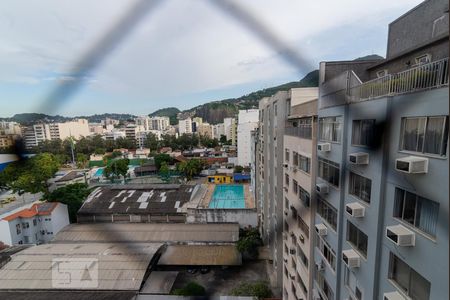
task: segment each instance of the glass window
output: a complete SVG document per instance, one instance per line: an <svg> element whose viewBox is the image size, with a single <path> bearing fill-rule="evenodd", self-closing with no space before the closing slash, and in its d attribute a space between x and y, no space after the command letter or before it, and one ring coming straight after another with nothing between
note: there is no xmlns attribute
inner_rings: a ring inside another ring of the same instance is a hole
<svg viewBox="0 0 450 300"><path fill-rule="evenodd" d="M297 181L293 179L293 191L296 195L298 192L298 183Z"/></svg>
<svg viewBox="0 0 450 300"><path fill-rule="evenodd" d="M308 259L302 250L300 246L297 245L297 252L300 259L300 260L305 267L308 268Z"/></svg>
<svg viewBox="0 0 450 300"><path fill-rule="evenodd" d="M367 257L368 242L368 238L367 235L360 230L353 224L351 222L347 221L347 241L352 245L365 257Z"/></svg>
<svg viewBox="0 0 450 300"><path fill-rule="evenodd" d="M418 273L403 261L394 254L390 252L389 273L389 279L393 280L411 299L416 300L429 300L430 289L431 283L424 278Z"/></svg>
<svg viewBox="0 0 450 300"><path fill-rule="evenodd" d="M337 227L337 209L335 208L330 204L319 196L317 195L318 204L317 208L317 212L335 231Z"/></svg>
<svg viewBox="0 0 450 300"><path fill-rule="evenodd" d="M345 265L344 272L344 282L345 284L349 289L357 300L361 300L362 298L362 294L361 290L358 286L358 282L357 278L353 272L346 266Z"/></svg>
<svg viewBox="0 0 450 300"><path fill-rule="evenodd" d="M311 165L310 158L302 155L298 154L298 160L299 164L298 164L300 169L305 172L308 173L310 173L310 167Z"/></svg>
<svg viewBox="0 0 450 300"><path fill-rule="evenodd" d="M310 205L310 194L304 189L300 186L299 187L299 198L302 202L305 207L309 207Z"/></svg>
<svg viewBox="0 0 450 300"><path fill-rule="evenodd" d="M286 186L289 186L289 182L290 178L289 180L289 175L287 174L285 174L285 182Z"/></svg>
<svg viewBox="0 0 450 300"><path fill-rule="evenodd" d="M318 159L318 176L324 180L337 187L339 187L339 181L340 171L339 164L320 157Z"/></svg>
<svg viewBox="0 0 450 300"><path fill-rule="evenodd" d="M352 133L352 145L365 146L373 146L375 129L375 120L371 119L369 120L353 120Z"/></svg>
<svg viewBox="0 0 450 300"><path fill-rule="evenodd" d="M294 166L297 166L299 163L299 157L297 152L293 152L293 162Z"/></svg>
<svg viewBox="0 0 450 300"><path fill-rule="evenodd" d="M370 203L371 191L371 180L362 176L359 175L352 172L350 172L349 193L350 194L368 203Z"/></svg>
<svg viewBox="0 0 450 300"><path fill-rule="evenodd" d="M436 236L436 231L439 209L439 203L435 202L399 188L396 188L395 194L394 209L393 216L403 220L420 230L432 236Z"/></svg>
<svg viewBox="0 0 450 300"><path fill-rule="evenodd" d="M289 149L285 149L285 161L287 161L288 163L289 159Z"/></svg>
<svg viewBox="0 0 450 300"><path fill-rule="evenodd" d="M448 116L437 116L435 117L424 117L402 118L402 125L400 150L404 150L422 153L446 156L446 152L448 139Z"/></svg>
<svg viewBox="0 0 450 300"><path fill-rule="evenodd" d="M299 227L303 232L306 236L308 239L309 237L309 227L301 217L299 214L298 219L298 225Z"/></svg>
<svg viewBox="0 0 450 300"><path fill-rule="evenodd" d="M340 142L341 140L341 131L342 117L324 117L319 119L319 140L323 141Z"/></svg>
<svg viewBox="0 0 450 300"><path fill-rule="evenodd" d="M334 299L334 293L330 286L325 279L320 271L316 270L315 273L315 279L317 284L320 289L321 298L324 299L330 300Z"/></svg>
<svg viewBox="0 0 450 300"><path fill-rule="evenodd" d="M334 249L324 240L320 237L321 236L316 235L316 246L320 252L326 260L330 265L333 270L335 270L336 266L336 255Z"/></svg>

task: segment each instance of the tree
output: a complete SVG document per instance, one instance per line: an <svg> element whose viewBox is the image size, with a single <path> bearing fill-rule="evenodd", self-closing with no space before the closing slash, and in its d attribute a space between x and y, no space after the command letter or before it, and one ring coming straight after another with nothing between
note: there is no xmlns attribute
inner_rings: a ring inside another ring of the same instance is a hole
<svg viewBox="0 0 450 300"><path fill-rule="evenodd" d="M225 135L221 135L219 141L221 142L219 143L226 144L227 142L227 137Z"/></svg>
<svg viewBox="0 0 450 300"><path fill-rule="evenodd" d="M76 158L78 168L86 168L88 160L88 158L86 154L82 153L77 153Z"/></svg>
<svg viewBox="0 0 450 300"><path fill-rule="evenodd" d="M55 155L48 153L42 153L28 159L19 160L8 165L0 174L0 181L4 187L11 189L15 192L22 194L26 192L33 193L44 192L48 192L48 185L47 183L48 179L52 178L57 171L60 165Z"/></svg>
<svg viewBox="0 0 450 300"><path fill-rule="evenodd" d="M172 293L173 295L186 296L204 296L206 291L204 287L195 282L189 282L189 283L184 286L184 287L179 289L175 289Z"/></svg>
<svg viewBox="0 0 450 300"><path fill-rule="evenodd" d="M167 154L162 153L154 156L154 158L155 166L156 166L158 170L160 170L162 163L165 162L166 164L170 164L172 162L172 158L171 156Z"/></svg>
<svg viewBox="0 0 450 300"><path fill-rule="evenodd" d="M178 164L177 168L179 172L180 172L185 176L187 180L191 180L194 176L199 175L203 168L203 162L198 159L192 159L185 161Z"/></svg>
<svg viewBox="0 0 450 300"><path fill-rule="evenodd" d="M234 169L234 173L242 173L242 172L244 169L242 166L236 165Z"/></svg>
<svg viewBox="0 0 450 300"><path fill-rule="evenodd" d="M241 283L237 288L232 289L231 294L233 296L245 296L256 297L257 299L270 298L272 295L272 293L267 282L261 281L256 281L258 282L251 283L245 282Z"/></svg>
<svg viewBox="0 0 450 300"><path fill-rule="evenodd" d="M157 150L159 145L158 140L156 135L152 133L148 133L145 141L144 144L145 147L150 149L151 151L155 151Z"/></svg>
<svg viewBox="0 0 450 300"><path fill-rule="evenodd" d="M67 205L69 214L70 222L76 222L77 218L76 217L78 210L82 207L83 201L87 198L91 191L86 184L82 183L75 183L57 189L45 196L46 200L50 202L60 202Z"/></svg>
<svg viewBox="0 0 450 300"><path fill-rule="evenodd" d="M128 169L129 159L125 158L126 159L117 159L110 161L103 171L104 176L112 181L114 181L115 178L119 178L121 175L124 179L128 172Z"/></svg>
<svg viewBox="0 0 450 300"><path fill-rule="evenodd" d="M161 177L164 182L168 182L170 178L170 172L167 164L164 160L161 164L159 171L159 173Z"/></svg>
<svg viewBox="0 0 450 300"><path fill-rule="evenodd" d="M244 254L253 259L258 258L258 247L262 245L262 241L258 229L256 228L248 227L250 228L240 229L239 235L239 239L236 245L238 251Z"/></svg>

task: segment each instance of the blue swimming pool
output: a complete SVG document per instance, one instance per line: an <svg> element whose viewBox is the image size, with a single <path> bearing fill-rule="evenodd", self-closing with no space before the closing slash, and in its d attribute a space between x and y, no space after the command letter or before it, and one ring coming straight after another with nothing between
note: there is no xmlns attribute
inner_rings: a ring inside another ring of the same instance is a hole
<svg viewBox="0 0 450 300"><path fill-rule="evenodd" d="M209 208L245 208L244 190L244 186L240 185L216 185L213 193L212 198L209 204Z"/></svg>
<svg viewBox="0 0 450 300"><path fill-rule="evenodd" d="M98 168L94 175L94 177L101 177L103 174L103 168L99 168L99 170Z"/></svg>

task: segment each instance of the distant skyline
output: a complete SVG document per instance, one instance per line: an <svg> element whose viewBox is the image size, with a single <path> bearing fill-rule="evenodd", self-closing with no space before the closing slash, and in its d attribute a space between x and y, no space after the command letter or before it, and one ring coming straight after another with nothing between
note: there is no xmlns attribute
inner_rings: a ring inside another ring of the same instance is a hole
<svg viewBox="0 0 450 300"><path fill-rule="evenodd" d="M311 70L299 70L286 63L279 54L235 20L206 1L166 0L151 14L143 19L126 38L104 61L100 66L87 76L86 84L62 107L54 111L41 111L41 100L57 85L59 80L71 80L66 71L128 8L130 1L80 1L60 0L28 1L8 0L0 2L0 117L10 117L17 113L33 112L67 116L88 115L107 113L127 113L137 115L146 115L158 109L173 106L183 110L203 103L241 96L257 90L300 79ZM421 2L417 0L377 1L357 0L329 1L296 1L288 2L251 0L240 3L253 13L292 47L300 52L317 69L320 61L353 59L370 54L385 56L388 24Z"/></svg>

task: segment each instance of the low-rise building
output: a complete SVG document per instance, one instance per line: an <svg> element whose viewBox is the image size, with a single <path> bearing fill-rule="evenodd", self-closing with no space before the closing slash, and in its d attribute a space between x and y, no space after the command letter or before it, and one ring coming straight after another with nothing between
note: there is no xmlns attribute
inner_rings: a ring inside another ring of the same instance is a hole
<svg viewBox="0 0 450 300"><path fill-rule="evenodd" d="M61 203L55 202L50 203L46 202L36 202L31 204L0 215L0 241L8 245L29 244L36 244L48 242L63 228L69 224L69 219L67 205Z"/></svg>

